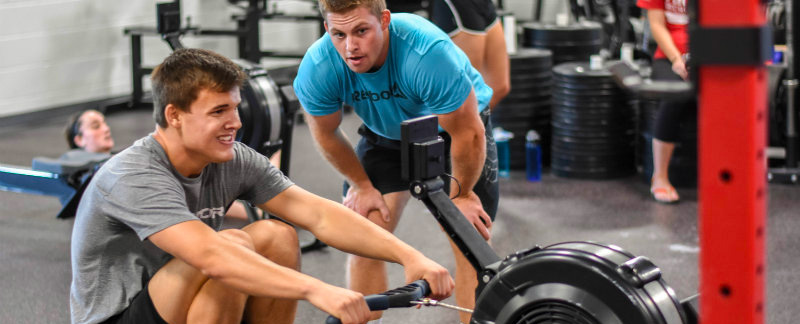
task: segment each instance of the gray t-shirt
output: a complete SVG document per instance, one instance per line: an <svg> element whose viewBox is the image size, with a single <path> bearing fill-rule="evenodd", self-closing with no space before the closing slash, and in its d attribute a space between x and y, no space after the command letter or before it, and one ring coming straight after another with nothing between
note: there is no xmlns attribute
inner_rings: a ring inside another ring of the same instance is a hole
<svg viewBox="0 0 800 324"><path fill-rule="evenodd" d="M137 141L130 147L111 158L96 174L83 195L76 214L71 247L72 279L70 294L72 323L99 323L127 308L135 295L142 290L144 284L172 257L147 240L149 236L173 225L186 221L199 219L216 230L220 229L225 212L237 198L257 204L264 203L292 185L290 181L262 155L238 142L234 146L234 158L229 162L208 164L199 176L192 178L184 177L174 169L160 144L151 135Z"/></svg>

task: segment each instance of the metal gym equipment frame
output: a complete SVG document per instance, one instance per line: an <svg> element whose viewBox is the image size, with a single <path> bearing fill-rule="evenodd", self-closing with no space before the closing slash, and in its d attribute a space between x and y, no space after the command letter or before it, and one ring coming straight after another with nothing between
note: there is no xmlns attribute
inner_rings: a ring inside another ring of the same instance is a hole
<svg viewBox="0 0 800 324"><path fill-rule="evenodd" d="M767 190L765 149L766 145L767 102L766 93L767 72L764 64L770 57L771 40L769 28L765 26L765 2L758 0L690 0L690 51L696 66L696 82L698 94L699 163L700 293L700 319L703 324L764 323L765 223Z"/></svg>
<svg viewBox="0 0 800 324"><path fill-rule="evenodd" d="M785 55L786 69L786 79L782 81L786 89L786 126L783 132L786 137L785 152L785 162L783 167L775 168L770 168L768 172L768 180L775 183L794 184L800 184L800 169L798 164L799 152L800 147L798 142L797 125L798 117L797 100L798 78L797 74L800 69L800 62L794 55L800 51L800 43L793 34L798 28L800 20L800 1L794 0L785 0L786 24L786 43L787 47Z"/></svg>
<svg viewBox="0 0 800 324"><path fill-rule="evenodd" d="M181 35L188 34L200 36L231 36L237 38L239 58L258 63L264 57L293 58L301 58L304 53L296 53L272 51L261 51L260 46L260 35L259 24L261 20L315 21L319 22L319 31L324 35L324 28L320 15L287 15L280 13L268 13L269 0L247 0L244 14L231 16L237 25L236 29L229 30L211 29L204 29L198 26L190 26L180 27L176 33ZM137 107L144 103L145 96L143 86L142 78L152 72L153 68L142 66L142 36L162 36L161 32L156 28L141 26L132 26L124 28L124 34L130 37L132 89L129 107ZM172 2L176 7L175 11L179 14L176 18L180 23L180 0L175 0ZM228 0L232 3L239 2Z"/></svg>

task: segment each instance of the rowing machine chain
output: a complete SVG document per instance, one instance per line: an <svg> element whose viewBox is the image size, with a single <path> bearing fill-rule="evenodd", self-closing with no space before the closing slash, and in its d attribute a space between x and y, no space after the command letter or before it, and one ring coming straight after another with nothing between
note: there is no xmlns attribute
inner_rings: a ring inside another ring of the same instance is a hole
<svg viewBox="0 0 800 324"><path fill-rule="evenodd" d="M416 305L429 306L440 306L445 308L452 309L457 311L469 313L473 313L473 309L464 308L457 306L444 303L433 299L427 298L423 298L423 299L409 302Z"/></svg>

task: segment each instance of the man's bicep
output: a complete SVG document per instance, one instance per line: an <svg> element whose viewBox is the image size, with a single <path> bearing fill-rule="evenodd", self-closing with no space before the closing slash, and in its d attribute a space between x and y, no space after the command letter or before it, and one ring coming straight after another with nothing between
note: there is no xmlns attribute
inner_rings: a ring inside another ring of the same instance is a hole
<svg viewBox="0 0 800 324"><path fill-rule="evenodd" d="M307 118L308 123L314 135L325 134L331 134L335 132L338 128L342 120L342 116L341 109L333 113L325 115L314 115L309 113L305 114Z"/></svg>
<svg viewBox="0 0 800 324"><path fill-rule="evenodd" d="M456 137L458 133L469 130L473 130L476 131L480 129L480 125L482 125L477 109L477 100L473 90L464 101L461 106L457 109L448 113L442 114L437 114L440 126L449 134Z"/></svg>
<svg viewBox="0 0 800 324"><path fill-rule="evenodd" d="M323 72L329 69L321 68L317 68L304 60L293 83L295 94L299 101L304 111L312 115L327 115L339 109L341 103L339 82Z"/></svg>
<svg viewBox="0 0 800 324"><path fill-rule="evenodd" d="M461 50L451 43L441 42L431 48L429 52L417 62L414 68L413 88L417 91L418 96L433 113L447 113L454 110L464 102L472 88L472 83L465 69L471 68L464 52L456 53L452 52Z"/></svg>

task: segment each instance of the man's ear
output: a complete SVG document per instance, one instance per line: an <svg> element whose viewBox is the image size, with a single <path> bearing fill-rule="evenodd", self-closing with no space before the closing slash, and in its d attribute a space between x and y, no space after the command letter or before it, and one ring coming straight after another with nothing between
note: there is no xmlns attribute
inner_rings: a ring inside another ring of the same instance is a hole
<svg viewBox="0 0 800 324"><path fill-rule="evenodd" d="M329 32L328 27L327 21L325 20L323 20L323 25L326 32Z"/></svg>
<svg viewBox="0 0 800 324"><path fill-rule="evenodd" d="M73 136L73 141L78 148L83 148L85 145L83 138L81 134L80 134Z"/></svg>
<svg viewBox="0 0 800 324"><path fill-rule="evenodd" d="M381 19L381 24L382 30L386 30L389 26L391 19L391 13L388 9L384 9L382 12Z"/></svg>
<svg viewBox="0 0 800 324"><path fill-rule="evenodd" d="M172 104L168 104L165 108L165 121L169 127L180 128L181 122L181 111L176 106Z"/></svg>

